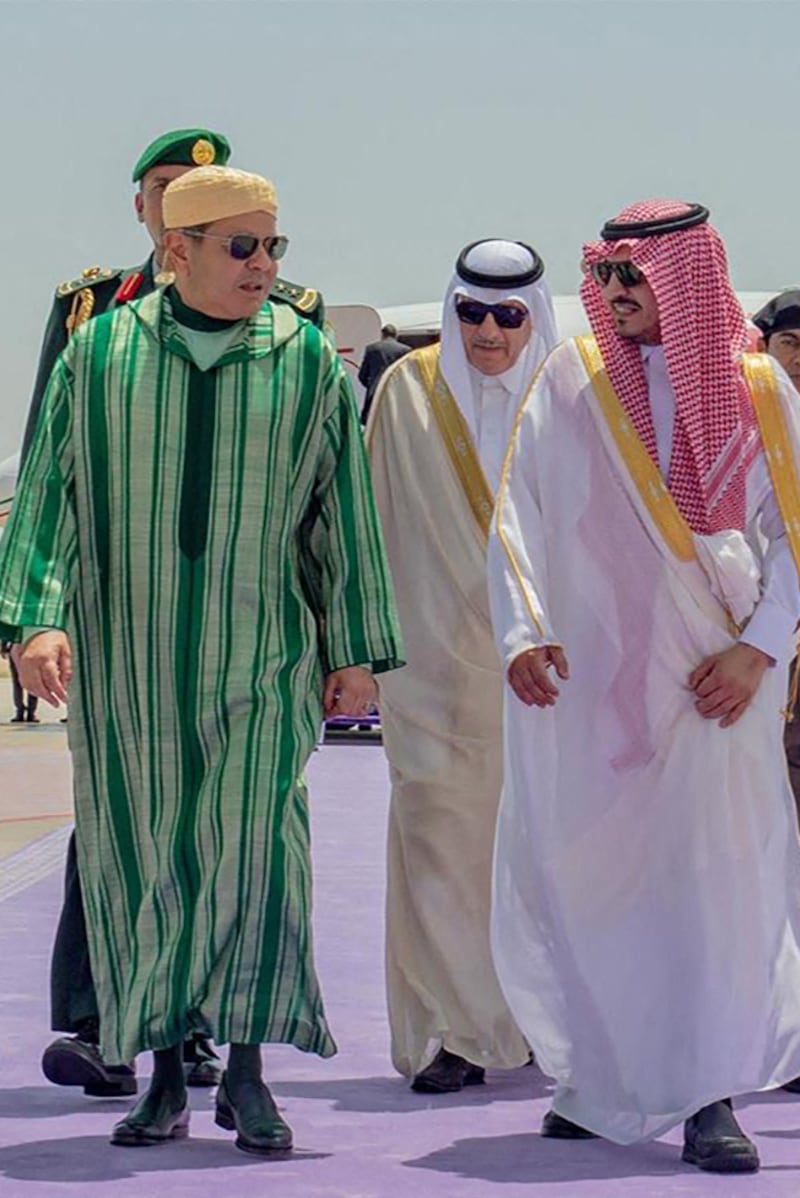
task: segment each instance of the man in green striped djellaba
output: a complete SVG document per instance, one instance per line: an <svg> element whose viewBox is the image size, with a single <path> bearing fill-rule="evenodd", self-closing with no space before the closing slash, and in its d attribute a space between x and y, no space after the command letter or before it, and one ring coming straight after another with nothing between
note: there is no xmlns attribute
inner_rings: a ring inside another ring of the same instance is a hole
<svg viewBox="0 0 800 1198"><path fill-rule="evenodd" d="M171 183L164 195L165 242L176 284L91 320L76 332L55 367L0 552L0 636L14 638L23 686L54 704L69 692L78 853L104 1056L113 1065L153 1048L155 1065L151 1088L113 1131L112 1144L143 1145L187 1135L189 1117L181 1058L183 1040L195 1028L232 1047L217 1098L216 1122L236 1132L240 1149L262 1153L288 1149L293 1139L262 1079L260 1043L279 1041L329 1057L336 1049L326 1022L312 957L308 809L302 774L324 712L362 715L375 696L374 674L403 664L393 600L350 384L333 348L317 329L288 306L265 302L287 241L277 234L275 190L266 179L225 167L203 165Z"/></svg>

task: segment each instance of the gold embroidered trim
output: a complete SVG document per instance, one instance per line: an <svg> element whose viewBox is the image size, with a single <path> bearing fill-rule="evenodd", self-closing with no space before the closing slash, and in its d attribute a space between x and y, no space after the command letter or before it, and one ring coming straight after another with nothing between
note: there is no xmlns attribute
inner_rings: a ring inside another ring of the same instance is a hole
<svg viewBox="0 0 800 1198"><path fill-rule="evenodd" d="M305 312L312 310L318 304L318 291L312 288L306 288L301 295L296 301L296 305L299 310Z"/></svg>
<svg viewBox="0 0 800 1198"><path fill-rule="evenodd" d="M95 304L95 296L91 288L86 287L76 293L72 302L71 309L66 321L66 328L68 337L72 335L77 329L91 317Z"/></svg>
<svg viewBox="0 0 800 1198"><path fill-rule="evenodd" d="M612 385L595 339L590 336L578 336L575 341L606 421L640 496L671 552L681 561L689 561L697 558L691 528L681 514L658 469L625 411Z"/></svg>
<svg viewBox="0 0 800 1198"><path fill-rule="evenodd" d="M515 575L520 592L524 599L528 611L540 637L544 638L545 634L544 628L532 602L525 579L503 527L502 518L502 510L506 499L514 452L527 402L544 364L543 362L535 373L534 377L517 410L508 447L505 456L496 501L497 518L496 523L497 534Z"/></svg>
<svg viewBox="0 0 800 1198"><path fill-rule="evenodd" d="M783 519L796 569L800 576L800 488L788 431L770 358L767 354L746 354L743 359L744 372L757 418L763 446L778 505Z"/></svg>
<svg viewBox="0 0 800 1198"><path fill-rule="evenodd" d="M769 472L779 509L783 520L796 570L800 576L800 488L791 443L770 357L766 354L746 354L743 359L743 369L758 423ZM781 713L788 723L794 719L800 683L800 670L796 665L793 674L788 703Z"/></svg>
<svg viewBox="0 0 800 1198"><path fill-rule="evenodd" d="M485 476L466 422L441 373L439 345L432 345L416 352L415 357L444 445L477 523L487 541L494 509L494 498Z"/></svg>

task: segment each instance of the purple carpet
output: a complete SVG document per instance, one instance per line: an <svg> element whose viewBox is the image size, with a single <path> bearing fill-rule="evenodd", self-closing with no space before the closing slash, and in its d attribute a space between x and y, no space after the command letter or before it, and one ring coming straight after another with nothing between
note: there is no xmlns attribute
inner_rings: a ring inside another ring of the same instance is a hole
<svg viewBox="0 0 800 1198"><path fill-rule="evenodd" d="M60 898L61 874L52 872L0 902L0 1071L0 1196L166 1196L229 1195L238 1198L468 1198L475 1195L508 1198L690 1198L749 1194L759 1198L796 1198L800 1191L800 1104L786 1094L758 1095L739 1103L743 1123L759 1145L764 1169L757 1177L707 1177L680 1163L677 1133L662 1142L625 1150L600 1142L571 1144L542 1140L535 1132L548 1105L549 1083L534 1067L488 1075L488 1085L437 1099L413 1094L388 1064L382 959L387 772L381 746L334 744L315 754L310 771L315 838L317 959L339 1055L328 1063L283 1047L265 1049L266 1071L279 1104L294 1129L297 1148L290 1160L264 1161L235 1150L231 1135L214 1127L210 1094L194 1090L190 1140L147 1150L110 1148L107 1134L127 1102L87 1100L80 1091L51 1087L39 1073L39 1056L48 1039L48 959ZM2 791L13 784L14 754L3 754Z"/></svg>

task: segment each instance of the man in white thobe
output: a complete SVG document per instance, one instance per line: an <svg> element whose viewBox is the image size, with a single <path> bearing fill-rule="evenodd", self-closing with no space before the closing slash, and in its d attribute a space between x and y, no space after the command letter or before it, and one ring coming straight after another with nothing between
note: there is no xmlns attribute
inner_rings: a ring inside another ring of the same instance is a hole
<svg viewBox="0 0 800 1198"><path fill-rule="evenodd" d="M622 1144L656 1137L685 1120L684 1160L710 1172L753 1172L759 1155L734 1118L730 1096L782 1084L800 1068L800 852L780 736L787 667L799 612L800 504L796 466L800 446L793 388L781 369L764 355L744 355L747 324L729 281L723 245L702 206L651 200L627 209L584 249L583 299L595 336L568 341L551 355L524 407L509 454L488 560L493 618L507 674L505 787L498 824L492 930L496 968L507 999L542 1068L558 1080L556 1095L541 1132L564 1139L600 1135Z"/></svg>
<svg viewBox="0 0 800 1198"><path fill-rule="evenodd" d="M416 351L389 368L377 393L367 433L376 499L381 516L409 662L398 678L381 686L382 722L392 781L388 851L387 978L393 1064L419 1092L440 1093L483 1082L485 1067L510 1068L526 1063L529 1052L500 992L492 963L489 936L492 851L502 776L502 670L492 635L486 579L487 535L507 444L519 404L555 338L554 314L540 259L530 247L516 242L489 240L471 244L461 253L444 301L441 344Z"/></svg>

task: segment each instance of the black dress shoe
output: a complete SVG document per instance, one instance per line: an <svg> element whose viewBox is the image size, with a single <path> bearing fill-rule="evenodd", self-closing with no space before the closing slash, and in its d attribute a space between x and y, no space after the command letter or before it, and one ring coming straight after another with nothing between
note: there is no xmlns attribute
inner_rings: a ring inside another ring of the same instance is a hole
<svg viewBox="0 0 800 1198"><path fill-rule="evenodd" d="M219 1127L237 1132L236 1147L252 1154L269 1155L279 1152L287 1152L292 1148L293 1140L291 1129L283 1119L278 1111L268 1087L261 1081L250 1081L240 1085L235 1104L228 1089L226 1073L222 1079L216 1098L215 1122Z"/></svg>
<svg viewBox="0 0 800 1198"><path fill-rule="evenodd" d="M131 1065L109 1066L104 1061L97 1044L78 1035L61 1037L53 1042L45 1049L41 1063L42 1070L46 1078L54 1084L64 1086L82 1086L87 1095L95 1097L123 1097L135 1095L137 1091L137 1083L134 1069Z"/></svg>
<svg viewBox="0 0 800 1198"><path fill-rule="evenodd" d="M543 1119L540 1133L542 1137L559 1139L582 1140L597 1138L596 1134L581 1126L559 1115L553 1110L548 1110Z"/></svg>
<svg viewBox="0 0 800 1198"><path fill-rule="evenodd" d="M782 1085L780 1089L794 1094L800 1093L800 1077L797 1077Z"/></svg>
<svg viewBox="0 0 800 1198"><path fill-rule="evenodd" d="M461 1057L442 1048L432 1062L423 1070L414 1077L411 1087L415 1092L432 1093L457 1092L465 1086L483 1084L485 1080L485 1069L475 1065Z"/></svg>
<svg viewBox="0 0 800 1198"><path fill-rule="evenodd" d="M681 1159L705 1171L720 1173L752 1173L759 1171L760 1163L756 1147L743 1133L736 1120L729 1101L719 1101L703 1108L685 1122L685 1142Z"/></svg>
<svg viewBox="0 0 800 1198"><path fill-rule="evenodd" d="M183 1049L183 1058L186 1086L210 1088L220 1084L222 1075L221 1063L210 1042L207 1038L196 1036L184 1042Z"/></svg>
<svg viewBox="0 0 800 1198"><path fill-rule="evenodd" d="M112 1145L134 1147L151 1146L172 1140L186 1138L189 1133L190 1110L187 1099L176 1111L176 1096L160 1088L156 1091L152 1086L126 1117L114 1126L110 1141Z"/></svg>
<svg viewBox="0 0 800 1198"><path fill-rule="evenodd" d="M136 1095L138 1088L137 1080L135 1074L135 1064L105 1067L105 1078L87 1081L84 1085L83 1090L85 1095L92 1097L111 1098Z"/></svg>

